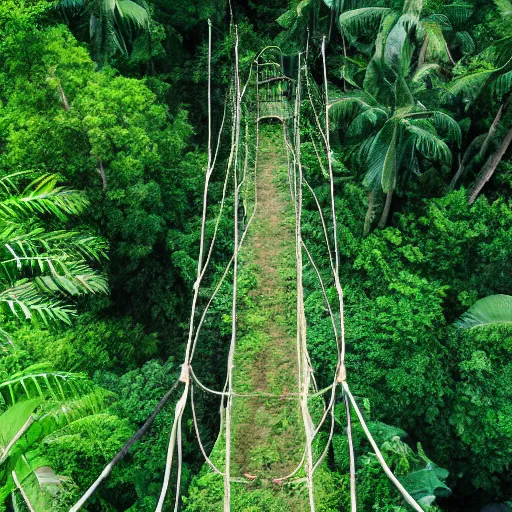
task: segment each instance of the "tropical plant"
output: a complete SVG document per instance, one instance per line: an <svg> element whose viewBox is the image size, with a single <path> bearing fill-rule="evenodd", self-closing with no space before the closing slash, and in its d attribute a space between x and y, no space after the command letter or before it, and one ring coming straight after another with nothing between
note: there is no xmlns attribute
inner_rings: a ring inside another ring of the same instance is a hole
<svg viewBox="0 0 512 512"><path fill-rule="evenodd" d="M507 324L512 325L512 296L501 294L489 296L479 300L465 313L461 317L456 324L459 328L466 329L503 324Z"/></svg>
<svg viewBox="0 0 512 512"><path fill-rule="evenodd" d="M9 317L21 320L41 322L47 325L55 321L69 324L74 313L73 308L62 299L66 297L107 292L107 281L87 261L96 261L105 256L106 246L103 239L55 225L83 212L89 204L84 193L57 186L57 175L41 175L20 192L15 182L23 178L27 173L16 173L0 178L0 311L4 322Z"/></svg>
<svg viewBox="0 0 512 512"><path fill-rule="evenodd" d="M430 11L424 7L422 0L406 0L401 10L393 6L387 7L380 4L371 6L361 5L354 9L346 10L339 15L339 26L341 32L351 44L361 47L356 37L362 34L368 34L378 28L380 33L374 44L379 45L379 37L385 43L393 41L403 37L404 27L407 27L411 41L417 42L419 50L417 65L417 69L421 69L425 64L446 65L456 65L450 49L449 41L454 47L460 47L463 53L470 53L476 48L472 38L466 30L456 30L463 25L471 15L473 10L472 6L468 3L459 1L443 6L439 12ZM414 32L409 31L414 28Z"/></svg>
<svg viewBox="0 0 512 512"><path fill-rule="evenodd" d="M419 89L419 80L416 73L410 81L406 79L409 73L412 48L405 38L399 43L390 48L386 45L379 45L373 60L367 70L363 89L345 94L329 105L330 115L337 124L344 118L352 119L344 135L359 142L358 160L364 163L366 174L363 182L369 191L369 202L364 231L365 235L369 230L376 192L380 189L387 195L379 224L381 228L386 225L394 192L397 186L401 171L405 169L420 174L420 159L433 160L447 164L451 164L451 151L438 132L444 132L445 138L459 144L461 137L460 128L450 115L440 110L427 109L419 100L415 99L415 94Z"/></svg>
<svg viewBox="0 0 512 512"><path fill-rule="evenodd" d="M29 509L36 512L43 512L47 510L59 510L58 501L59 490L67 479L55 474L43 450L43 443L52 437L65 434L65 428L83 418L99 411L104 405L106 392L93 386L83 375L54 371L46 365L42 363L28 367L22 371L0 378L0 506L11 496L15 506L18 490Z"/></svg>
<svg viewBox="0 0 512 512"><path fill-rule="evenodd" d="M149 31L150 19L148 7L144 0L60 0L59 6L66 11L84 13L89 19L89 34L93 52L96 59L105 61L117 51L127 55L129 46L138 31Z"/></svg>
<svg viewBox="0 0 512 512"><path fill-rule="evenodd" d="M478 136L469 144L461 161L459 167L450 184L452 190L464 174L471 159L478 155L478 162L484 158L492 141L499 135L497 146L484 162L470 191L468 200L470 204L474 202L484 186L493 175L512 141L512 126L510 120L509 109L512 97L512 4L509 0L496 0L495 2L501 15L497 28L500 38L476 57L475 68L456 79L448 89L448 96L462 97L466 105L466 111L479 97L484 96L488 99L496 100L499 106L487 134Z"/></svg>

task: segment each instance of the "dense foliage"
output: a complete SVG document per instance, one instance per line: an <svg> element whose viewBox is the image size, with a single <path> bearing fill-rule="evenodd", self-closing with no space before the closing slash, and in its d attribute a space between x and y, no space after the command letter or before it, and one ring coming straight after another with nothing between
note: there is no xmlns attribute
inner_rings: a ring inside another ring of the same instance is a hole
<svg viewBox="0 0 512 512"><path fill-rule="evenodd" d="M275 41L289 56L308 47L308 71L314 107L323 110L321 45L325 34L341 279L346 301L347 369L351 386L371 422L370 426L390 465L413 495L432 510L479 510L484 503L511 501L512 405L512 331L509 308L512 290L512 4L509 0L354 0L248 1L200 0L191 3L175 0L4 0L0 2L0 314L0 510L25 510L12 471L40 510L68 510L127 439L139 428L175 379L182 358L198 252L203 183L207 164L207 19L213 23L213 126L218 131L230 82L233 40L230 17L238 24L242 75L260 48ZM90 501L87 510L154 510L160 487L172 414L170 405ZM333 331L313 269L304 265L310 351L320 383L326 385L334 363L327 343ZM355 420L360 510L408 510L381 472ZM323 145L310 102L305 98L301 130L304 172L328 220L330 211L325 158L318 163L315 150ZM349 507L348 457L343 407L336 407L336 432L328 458L331 511ZM206 348L200 362L206 385L221 387L229 327L216 304L205 326ZM335 297L315 199L305 192L304 238L328 285L327 295ZM191 422L185 421L183 493L203 467ZM204 396L197 410L207 451L214 445L218 412ZM231 248L232 224L222 219L214 256L219 274ZM209 213L218 210L224 177L213 174ZM217 158L224 162L230 137L226 135ZM254 495L239 507L255 511ZM218 303L229 302L228 290L221 290Z"/></svg>

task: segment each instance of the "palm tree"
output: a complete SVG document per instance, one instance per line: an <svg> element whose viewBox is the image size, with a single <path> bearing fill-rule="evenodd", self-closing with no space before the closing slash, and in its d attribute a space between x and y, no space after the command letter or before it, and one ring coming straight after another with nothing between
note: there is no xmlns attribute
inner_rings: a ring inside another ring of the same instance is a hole
<svg viewBox="0 0 512 512"><path fill-rule="evenodd" d="M382 44L403 37L404 26L418 44L418 51L417 69L421 69L426 63L455 65L448 40L454 47L459 46L463 53L471 53L475 47L474 43L469 33L463 30L457 30L456 27L461 27L472 14L472 8L465 3L457 1L451 4L443 6L441 12L424 12L423 0L406 0L401 11L394 7L378 6L363 6L345 11L339 15L339 26L341 31L352 44L357 43L357 36L363 33L370 33L377 28L380 32L375 44L379 45L379 37Z"/></svg>
<svg viewBox="0 0 512 512"><path fill-rule="evenodd" d="M15 183L26 173L17 173L0 178L0 318L5 321L9 317L24 321L41 322L46 325L56 322L70 323L75 311L65 298L93 293L106 293L107 283L104 277L95 270L90 262L97 262L106 255L106 244L102 239L67 228L62 224L72 216L80 215L89 204L84 193L57 186L57 175L44 175L31 182L21 193ZM4 333L2 346L9 344L9 337Z"/></svg>
<svg viewBox="0 0 512 512"><path fill-rule="evenodd" d="M406 79L409 73L412 48L406 36L387 40L386 45L381 41L377 42L375 55L366 72L363 89L345 94L330 104L329 109L334 125L344 118L350 118L351 122L345 133L347 137L357 140L359 147L359 160L364 164L366 171L363 183L369 189L369 204L365 224L364 234L368 233L371 219L375 194L380 189L387 195L379 224L380 229L386 225L394 192L397 186L400 170L408 169L418 174L420 170L420 159L435 160L442 163L451 164L451 151L437 131L442 131L447 139L460 143L461 134L458 124L447 114L439 110L428 109L414 97L416 92L420 90L420 78L425 74L423 69L416 73L410 81Z"/></svg>
<svg viewBox="0 0 512 512"><path fill-rule="evenodd" d="M90 40L92 45L92 52L95 59L105 61L112 55L119 51L124 54L128 54L128 45L134 38L134 34L138 31L149 31L150 17L147 5L144 0L60 0L59 6L66 11L84 13L88 18Z"/></svg>
<svg viewBox="0 0 512 512"><path fill-rule="evenodd" d="M448 94L455 97L462 96L467 109L473 104L476 99L484 95L494 96L499 104L498 110L491 124L487 134L476 137L469 145L462 159L457 172L449 185L452 190L464 174L471 159L477 154L479 160L484 158L491 143L499 132L504 133L498 142L497 146L484 163L469 193L468 201L471 205L476 199L487 181L491 178L502 159L512 141L512 126L507 116L512 97L512 3L508 0L495 0L501 14L501 22L499 26L502 37L478 56L476 60L486 62L483 68L466 74L455 80L448 90Z"/></svg>

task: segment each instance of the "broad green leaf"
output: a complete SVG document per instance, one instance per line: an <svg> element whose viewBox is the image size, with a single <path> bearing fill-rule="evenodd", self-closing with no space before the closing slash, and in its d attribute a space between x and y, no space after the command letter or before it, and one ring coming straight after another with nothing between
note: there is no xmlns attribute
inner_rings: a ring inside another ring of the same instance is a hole
<svg viewBox="0 0 512 512"><path fill-rule="evenodd" d="M0 460L3 456L3 452L14 437L26 423L30 417L43 400L39 397L19 402L8 408L0 417Z"/></svg>
<svg viewBox="0 0 512 512"><path fill-rule="evenodd" d="M465 313L461 317L456 323L456 326L463 329L471 329L479 327L498 325L502 324L507 325L512 325L512 296L501 294L489 296L479 300Z"/></svg>

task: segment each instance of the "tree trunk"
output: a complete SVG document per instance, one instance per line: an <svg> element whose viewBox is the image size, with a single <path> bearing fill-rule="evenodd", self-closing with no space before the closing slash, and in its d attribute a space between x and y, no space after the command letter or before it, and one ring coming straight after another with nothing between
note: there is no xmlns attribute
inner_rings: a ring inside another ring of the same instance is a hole
<svg viewBox="0 0 512 512"><path fill-rule="evenodd" d="M483 157L486 151L493 136L494 136L500 122L504 108L504 104L501 104L495 117L490 127L479 153L480 158L484 158Z"/></svg>
<svg viewBox="0 0 512 512"><path fill-rule="evenodd" d="M425 59L426 51L428 44L429 37L427 32L425 36L425 38L419 53L417 66L416 71L419 71L424 64Z"/></svg>
<svg viewBox="0 0 512 512"><path fill-rule="evenodd" d="M368 195L368 209L365 218L363 233L363 237L366 237L370 231L371 223L373 219L374 213L375 191L371 190Z"/></svg>
<svg viewBox="0 0 512 512"><path fill-rule="evenodd" d="M454 189L458 181L464 174L466 170L466 166L472 154L474 149L486 136L485 134L481 134L473 139L473 140L467 148L459 165L459 167L451 182L449 186L449 191Z"/></svg>
<svg viewBox="0 0 512 512"><path fill-rule="evenodd" d="M392 188L387 194L385 203L380 220L379 219L378 228L382 229L386 226L390 211L392 199L394 191Z"/></svg>
<svg viewBox="0 0 512 512"><path fill-rule="evenodd" d="M473 204L482 189L486 183L493 175L497 167L508 148L512 140L512 129L510 129L495 152L491 154L482 168L470 193L469 200L469 204Z"/></svg>
<svg viewBox="0 0 512 512"><path fill-rule="evenodd" d="M62 103L65 110L68 111L70 110L69 102L68 101L65 93L61 85L59 83L58 89L59 87L59 91L61 98Z"/></svg>
<svg viewBox="0 0 512 512"><path fill-rule="evenodd" d="M99 175L100 174L102 181L102 189L103 191L106 190L107 186L107 182L106 175L101 158L99 158L98 171Z"/></svg>

